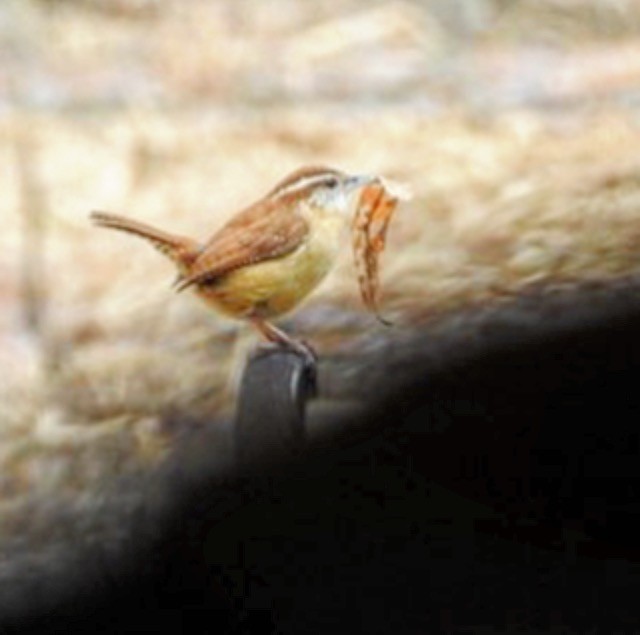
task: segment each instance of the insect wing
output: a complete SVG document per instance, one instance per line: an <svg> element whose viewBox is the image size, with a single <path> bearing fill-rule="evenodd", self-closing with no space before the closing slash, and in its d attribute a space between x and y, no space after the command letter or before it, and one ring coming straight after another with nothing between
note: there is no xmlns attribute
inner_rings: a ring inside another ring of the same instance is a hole
<svg viewBox="0 0 640 635"><path fill-rule="evenodd" d="M352 226L352 241L355 262L362 299L366 307L374 313L379 321L387 325L390 323L380 316L378 308L379 284L379 257L385 248L387 230L398 202L397 197L391 196L380 181L375 181L363 190Z"/></svg>

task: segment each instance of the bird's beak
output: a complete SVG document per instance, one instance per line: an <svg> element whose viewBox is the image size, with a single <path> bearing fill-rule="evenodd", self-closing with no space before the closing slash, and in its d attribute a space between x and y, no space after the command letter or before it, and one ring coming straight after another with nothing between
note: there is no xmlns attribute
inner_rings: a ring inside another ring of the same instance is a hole
<svg viewBox="0 0 640 635"><path fill-rule="evenodd" d="M413 195L410 187L406 184L378 176L364 175L360 175L347 178L346 182L349 189L358 189L369 185L376 184L380 186L384 192L386 197L394 199L397 201L406 201L412 199Z"/></svg>
<svg viewBox="0 0 640 635"><path fill-rule="evenodd" d="M356 189L363 187L372 183L378 180L378 177L367 175L355 175L347 178L345 183L349 190Z"/></svg>

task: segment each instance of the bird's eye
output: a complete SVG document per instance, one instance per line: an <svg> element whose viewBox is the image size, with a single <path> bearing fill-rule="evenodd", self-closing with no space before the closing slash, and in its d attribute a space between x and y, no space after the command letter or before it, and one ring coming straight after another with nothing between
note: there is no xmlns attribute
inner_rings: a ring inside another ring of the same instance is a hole
<svg viewBox="0 0 640 635"><path fill-rule="evenodd" d="M339 183L338 179L335 177L334 177L327 179L326 184L326 185L329 189L333 189L337 187Z"/></svg>

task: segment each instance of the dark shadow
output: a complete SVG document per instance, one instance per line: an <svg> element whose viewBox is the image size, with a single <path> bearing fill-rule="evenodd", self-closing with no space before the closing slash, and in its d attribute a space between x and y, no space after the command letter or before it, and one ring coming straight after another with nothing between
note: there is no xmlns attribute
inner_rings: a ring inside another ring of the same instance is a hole
<svg viewBox="0 0 640 635"><path fill-rule="evenodd" d="M531 632L613 632L640 626L635 590L640 582L640 474L638 421L640 410L640 310L630 303L620 312L542 337L511 337L481 354L440 368L438 373L409 357L412 367L403 386L375 404L365 425L354 426L354 432L295 458L234 473L217 463L215 439L204 434L177 452L171 464L139 485L140 502L135 514L123 520L132 531L115 558L88 556L79 578L87 582L68 586L70 594L43 612L44 600L35 596L16 631L8 619L5 632L126 632L370 633Z"/></svg>

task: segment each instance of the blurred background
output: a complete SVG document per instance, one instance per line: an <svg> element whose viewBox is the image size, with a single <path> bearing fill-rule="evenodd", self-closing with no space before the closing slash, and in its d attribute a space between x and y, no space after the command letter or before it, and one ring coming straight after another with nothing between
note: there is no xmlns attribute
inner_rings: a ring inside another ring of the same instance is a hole
<svg viewBox="0 0 640 635"><path fill-rule="evenodd" d="M640 3L634 0L271 0L4 0L0 5L0 366L0 535L16 535L36 501L73 501L112 475L158 462L187 431L229 416L239 364L256 339L245 326L218 317L192 297L172 293L173 266L142 241L91 227L87 216L93 208L127 214L185 235L207 237L232 214L258 198L286 173L304 164L325 164L355 172L379 173L410 185L415 197L397 211L381 263L383 313L402 328L426 328L464 308L506 301L532 288L554 291L585 282L596 284L637 272L640 262ZM362 346L374 346L382 328L362 309L350 253L346 251L337 271L299 312L283 321L285 328L313 342L323 359L354 356Z"/></svg>

